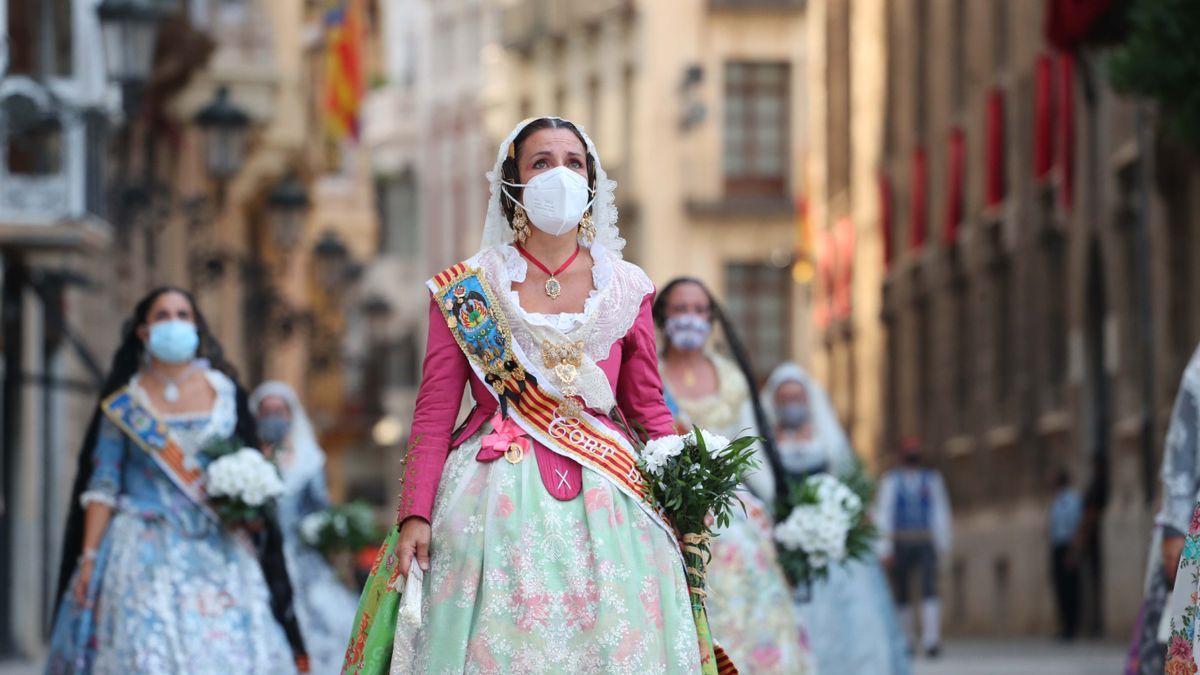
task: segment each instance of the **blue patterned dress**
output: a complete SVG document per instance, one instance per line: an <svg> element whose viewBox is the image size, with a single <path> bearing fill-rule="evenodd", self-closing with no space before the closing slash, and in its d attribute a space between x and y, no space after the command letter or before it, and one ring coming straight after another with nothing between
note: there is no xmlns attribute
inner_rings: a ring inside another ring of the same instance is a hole
<svg viewBox="0 0 1200 675"><path fill-rule="evenodd" d="M74 591L77 571L60 603L52 633L47 669L48 674L84 673L211 674L215 675L295 673L295 666L286 635L271 611L270 593L252 545L243 533L229 531L214 522L172 482L154 460L106 418L102 418L93 455L94 470L82 501L107 503L116 509L99 547L84 607L75 602ZM204 466L208 459L198 451L218 436L229 437L236 422L235 392L232 382L211 370L208 376L218 394L212 415L164 417L175 440L192 461ZM141 395L135 380L131 386L136 395Z"/></svg>
<svg viewBox="0 0 1200 675"><path fill-rule="evenodd" d="M358 604L358 597L342 584L333 569L320 552L306 545L299 537L299 525L306 515L322 511L329 506L324 470L316 472L296 489L288 492L280 499L278 507L279 520L284 539L284 551L290 575L296 582L295 609L302 630L314 673L336 673L341 669L345 647L351 633Z"/></svg>

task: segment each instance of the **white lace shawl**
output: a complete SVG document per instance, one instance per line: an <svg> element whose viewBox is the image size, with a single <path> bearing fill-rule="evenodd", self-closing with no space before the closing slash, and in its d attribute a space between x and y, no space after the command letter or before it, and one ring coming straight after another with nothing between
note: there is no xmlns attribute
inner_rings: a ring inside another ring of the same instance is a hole
<svg viewBox="0 0 1200 675"><path fill-rule="evenodd" d="M214 369L206 368L204 374L216 394L212 410L208 412L173 414L166 414L156 411L148 395L140 385L141 375L135 375L130 381L130 391L140 404L165 421L192 419L208 416L207 423L202 426L184 428L173 426L169 432L187 456L191 457L216 440L228 438L233 435L237 424L236 393L236 386L226 375Z"/></svg>
<svg viewBox="0 0 1200 675"><path fill-rule="evenodd" d="M615 404L611 383L597 364L608 358L613 345L628 333L637 318L644 298L653 292L653 285L642 270L605 249L597 249L592 253L597 258L596 265L607 268L611 272L593 275L601 280L587 303L579 321L564 331L543 316L527 314L520 306L512 287L514 281L509 272L507 245L486 250L469 260L468 265L480 268L494 292L501 311L508 320L518 358L544 386L549 383L551 390L561 390L563 385L551 369L545 367L542 358L542 342L559 345L577 341L583 341L583 365L579 368L575 387L588 408L608 412Z"/></svg>

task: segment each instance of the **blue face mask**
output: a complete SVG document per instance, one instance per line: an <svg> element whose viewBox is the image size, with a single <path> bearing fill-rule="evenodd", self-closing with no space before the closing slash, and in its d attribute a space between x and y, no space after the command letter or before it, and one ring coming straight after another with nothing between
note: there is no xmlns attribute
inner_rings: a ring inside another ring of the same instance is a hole
<svg viewBox="0 0 1200 675"><path fill-rule="evenodd" d="M149 337L147 348L152 356L165 363L178 364L187 362L195 357L199 344L199 336L195 325L190 322L179 320L167 320L152 324L149 329Z"/></svg>
<svg viewBox="0 0 1200 675"><path fill-rule="evenodd" d="M777 407L777 415L781 426L786 429L799 429L809 422L810 416L810 412L808 406L802 403L788 403Z"/></svg>
<svg viewBox="0 0 1200 675"><path fill-rule="evenodd" d="M281 443L286 439L291 426L291 420L281 415L270 414L261 416L258 420L257 426L260 439L265 442L272 445L277 445Z"/></svg>

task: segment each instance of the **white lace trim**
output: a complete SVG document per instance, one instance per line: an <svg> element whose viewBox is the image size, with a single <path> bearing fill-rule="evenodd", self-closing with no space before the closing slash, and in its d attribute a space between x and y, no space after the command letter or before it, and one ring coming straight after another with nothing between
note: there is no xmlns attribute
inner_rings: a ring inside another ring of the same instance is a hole
<svg viewBox="0 0 1200 675"><path fill-rule="evenodd" d="M100 490L89 490L82 493L79 499L81 507L85 509L92 503L100 503L116 509L117 503L115 496Z"/></svg>
<svg viewBox="0 0 1200 675"><path fill-rule="evenodd" d="M205 369L204 374L216 394L212 409L208 416L207 424L191 429L171 427L169 433L187 455L193 456L213 441L231 437L237 425L236 386L225 374L213 369ZM140 403L161 419L195 419L203 417L205 413L186 413L178 415L164 415L156 410L148 395L140 385L140 374L133 376L130 382L130 390Z"/></svg>
<svg viewBox="0 0 1200 675"><path fill-rule="evenodd" d="M582 316L582 322L565 331L550 323L532 320L519 305L518 299L511 291L512 279L508 274L507 252L493 248L481 253L475 260L496 292L504 315L508 317L516 346L524 353L527 366L539 380L544 379L560 389L563 385L551 369L545 368L541 357L543 340L558 344L576 341L584 342L583 365L579 368L575 388L588 407L602 411L609 411L615 404L611 383L597 364L608 357L614 344L628 333L639 313L643 299L653 291L653 285L641 269L610 254L600 256L611 270L609 278L598 288Z"/></svg>
<svg viewBox="0 0 1200 675"><path fill-rule="evenodd" d="M613 261L615 257L599 243L590 248L593 260L592 272L593 288L585 301L584 311L580 313L568 313L548 314L527 312L520 304L519 292L512 288L513 284L525 282L528 271L528 262L513 245L504 245L499 248L504 253L504 264L509 283L507 291L512 305L517 308L528 322L556 329L562 332L569 332L577 328L585 322L588 316L594 312L602 291L610 282L614 273Z"/></svg>

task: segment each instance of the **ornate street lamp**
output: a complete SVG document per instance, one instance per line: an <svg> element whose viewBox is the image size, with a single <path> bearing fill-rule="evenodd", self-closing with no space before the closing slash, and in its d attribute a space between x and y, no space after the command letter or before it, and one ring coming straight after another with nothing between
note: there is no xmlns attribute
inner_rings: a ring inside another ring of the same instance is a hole
<svg viewBox="0 0 1200 675"><path fill-rule="evenodd" d="M310 202L303 184L294 175L290 175L272 189L267 198L269 224L272 240L278 249L285 252L291 251L299 242L306 212Z"/></svg>
<svg viewBox="0 0 1200 675"><path fill-rule="evenodd" d="M367 319L368 334L372 343L380 343L386 339L386 332L392 316L392 306L383 296L373 293L366 298L361 307L363 313Z"/></svg>
<svg viewBox="0 0 1200 675"><path fill-rule="evenodd" d="M96 9L101 25L108 78L122 87L123 103L127 117L132 116L140 103L141 89L149 79L153 63L160 11L151 0L103 0Z"/></svg>
<svg viewBox="0 0 1200 675"><path fill-rule="evenodd" d="M314 246L314 265L319 283L330 292L336 293L340 289L346 280L350 263L350 255L349 250L334 231L330 230L325 232Z"/></svg>
<svg viewBox="0 0 1200 675"><path fill-rule="evenodd" d="M204 147L206 167L209 174L218 184L218 203L222 203L225 184L240 170L245 154L247 132L250 122L249 116L231 101L227 87L222 86L218 89L214 99L197 113L194 120L204 133Z"/></svg>

